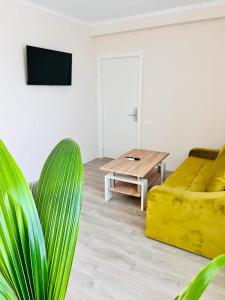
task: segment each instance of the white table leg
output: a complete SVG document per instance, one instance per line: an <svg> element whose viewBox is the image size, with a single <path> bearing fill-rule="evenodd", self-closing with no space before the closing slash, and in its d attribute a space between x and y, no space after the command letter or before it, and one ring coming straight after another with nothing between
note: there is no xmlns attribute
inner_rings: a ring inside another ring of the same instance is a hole
<svg viewBox="0 0 225 300"><path fill-rule="evenodd" d="M166 174L166 166L165 162L161 162L160 165L160 173L161 177L160 175L160 180L161 184L164 182Z"/></svg>
<svg viewBox="0 0 225 300"><path fill-rule="evenodd" d="M141 211L145 211L144 210L146 207L146 201L148 189L148 180L146 179L142 179L141 182Z"/></svg>
<svg viewBox="0 0 225 300"><path fill-rule="evenodd" d="M105 179L105 202L109 201L112 197L112 193L110 189L111 185L111 180L106 174Z"/></svg>

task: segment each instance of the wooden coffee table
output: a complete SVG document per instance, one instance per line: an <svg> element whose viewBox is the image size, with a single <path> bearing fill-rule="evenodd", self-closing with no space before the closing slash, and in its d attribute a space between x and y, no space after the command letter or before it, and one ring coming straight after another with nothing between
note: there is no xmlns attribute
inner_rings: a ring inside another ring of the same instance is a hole
<svg viewBox="0 0 225 300"><path fill-rule="evenodd" d="M169 154L169 153L153 151L149 150L142 150L134 149L117 158L111 161L100 168L101 170L109 172L109 173L105 175L105 201L109 201L112 197L112 192L116 192L141 198L141 210L143 211L145 207L147 194L149 185L153 184L156 179L161 178L161 183L164 181L165 177L166 166L164 160ZM141 159L139 160L129 160L125 157L136 157Z"/></svg>

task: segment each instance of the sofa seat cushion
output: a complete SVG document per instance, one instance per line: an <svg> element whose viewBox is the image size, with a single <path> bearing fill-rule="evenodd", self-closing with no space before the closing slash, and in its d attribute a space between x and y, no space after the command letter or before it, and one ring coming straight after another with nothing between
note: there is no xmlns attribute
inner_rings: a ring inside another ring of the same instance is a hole
<svg viewBox="0 0 225 300"><path fill-rule="evenodd" d="M212 160L189 156L177 169L164 183L163 185L178 189L189 190L187 191L204 192L206 189L206 187L209 180L210 172L211 169L214 161Z"/></svg>
<svg viewBox="0 0 225 300"><path fill-rule="evenodd" d="M209 182L206 189L207 192L215 192L224 191L225 189L225 144L219 153L212 166L211 173L211 175L209 179Z"/></svg>

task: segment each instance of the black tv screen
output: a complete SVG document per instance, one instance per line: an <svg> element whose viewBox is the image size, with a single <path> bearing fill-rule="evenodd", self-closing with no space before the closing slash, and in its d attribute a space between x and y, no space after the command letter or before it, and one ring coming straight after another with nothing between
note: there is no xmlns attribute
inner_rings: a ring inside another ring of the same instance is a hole
<svg viewBox="0 0 225 300"><path fill-rule="evenodd" d="M26 46L27 60L27 84L30 85L71 85L72 71L72 54L68 53L62 52L46 49L30 46Z"/></svg>

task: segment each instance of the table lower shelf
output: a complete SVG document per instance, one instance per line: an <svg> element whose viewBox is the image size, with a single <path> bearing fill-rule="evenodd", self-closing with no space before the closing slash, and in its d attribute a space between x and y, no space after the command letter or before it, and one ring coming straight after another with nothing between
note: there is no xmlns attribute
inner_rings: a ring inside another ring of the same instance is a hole
<svg viewBox="0 0 225 300"><path fill-rule="evenodd" d="M136 197L141 197L141 191L139 191L139 186L136 184L127 182L119 181L115 180L115 186L111 186L110 189L110 191L128 195ZM148 178L149 186L152 186L155 181L160 178L160 174L159 174L157 169L155 168L150 172L146 178L147 180Z"/></svg>
<svg viewBox="0 0 225 300"><path fill-rule="evenodd" d="M111 187L110 190L113 192L115 192L123 194L130 195L136 197L140 197L141 195L142 194L137 192L138 188L137 185L130 183L118 181L119 182L115 182L115 187Z"/></svg>

